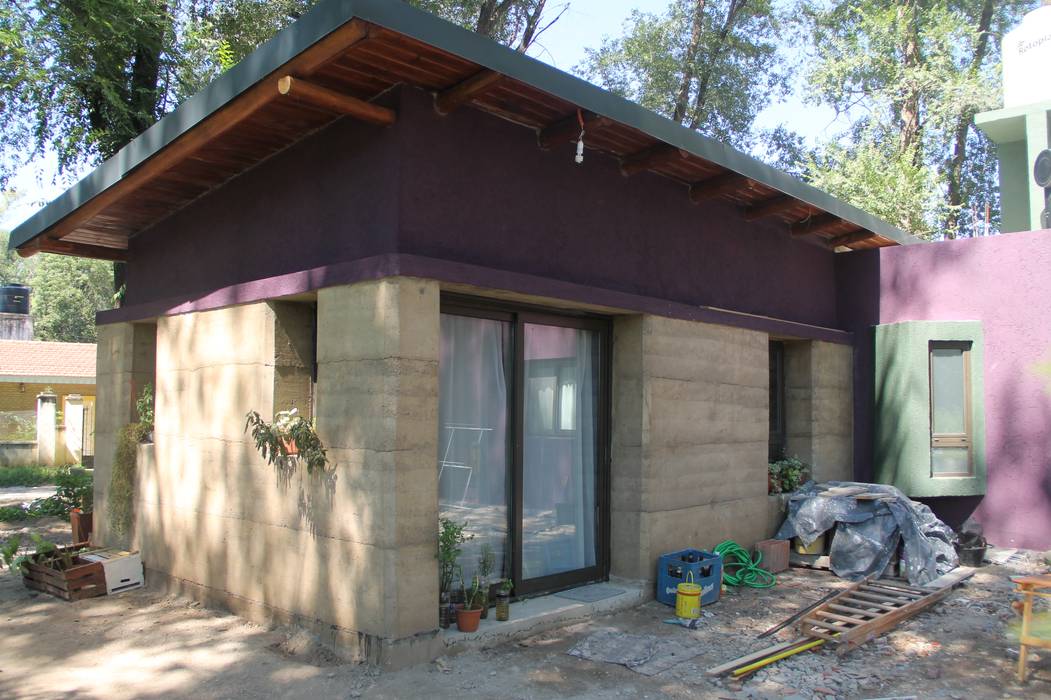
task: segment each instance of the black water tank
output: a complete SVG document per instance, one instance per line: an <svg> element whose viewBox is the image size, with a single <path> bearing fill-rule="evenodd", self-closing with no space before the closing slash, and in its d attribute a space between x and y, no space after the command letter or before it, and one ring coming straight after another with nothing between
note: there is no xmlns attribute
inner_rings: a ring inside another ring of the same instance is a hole
<svg viewBox="0 0 1051 700"><path fill-rule="evenodd" d="M18 284L8 284L0 286L0 313L11 313L28 315L30 310L30 304L29 299L30 291L30 287Z"/></svg>

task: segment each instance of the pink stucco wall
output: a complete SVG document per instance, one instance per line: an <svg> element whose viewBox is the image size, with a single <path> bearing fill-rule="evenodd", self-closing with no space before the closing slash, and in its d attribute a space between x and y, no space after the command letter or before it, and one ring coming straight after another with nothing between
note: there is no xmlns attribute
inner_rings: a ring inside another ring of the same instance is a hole
<svg viewBox="0 0 1051 700"><path fill-rule="evenodd" d="M879 253L879 324L913 320L981 320L985 339L984 368L988 486L985 498L955 504L955 508L973 509L992 544L1041 549L1051 548L1051 230L883 249Z"/></svg>

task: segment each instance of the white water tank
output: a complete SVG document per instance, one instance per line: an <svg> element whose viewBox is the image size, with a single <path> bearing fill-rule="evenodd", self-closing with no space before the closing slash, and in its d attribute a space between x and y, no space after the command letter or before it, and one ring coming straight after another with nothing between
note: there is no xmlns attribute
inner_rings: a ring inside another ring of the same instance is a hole
<svg viewBox="0 0 1051 700"><path fill-rule="evenodd" d="M1026 15L1020 25L1005 35L1002 42L1003 89L1005 108L1022 106L1051 100L1051 4L1044 5Z"/></svg>

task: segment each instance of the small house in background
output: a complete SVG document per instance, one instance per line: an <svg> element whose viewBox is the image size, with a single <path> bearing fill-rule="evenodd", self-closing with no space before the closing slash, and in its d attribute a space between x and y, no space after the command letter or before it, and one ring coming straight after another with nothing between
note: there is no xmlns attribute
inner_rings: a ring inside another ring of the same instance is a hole
<svg viewBox="0 0 1051 700"><path fill-rule="evenodd" d="M74 343L14 340L0 340L0 467L33 464L57 465L80 463L90 466L94 455L94 438L96 347L95 343Z"/></svg>
<svg viewBox="0 0 1051 700"><path fill-rule="evenodd" d="M99 422L95 491L96 538L110 545L107 490L121 428L137 419L135 397L148 382L157 387L153 442L138 446L133 538L152 582L255 617L296 621L361 658L397 665L429 658L443 650L435 544L439 516L463 523L521 595L539 595L613 577L653 581L660 554L732 539L747 547L771 535L781 520L778 497L768 495L770 456L799 455L817 480L881 479L929 502L939 514L978 517L998 545L1051 546L1050 403L1045 392L1051 357L1051 233L1040 231L930 244L713 140L556 69L396 1L324 1L11 233L11 245L27 256L45 251L128 263L123 307L99 314ZM293 406L314 421L335 468L327 475L272 471L243 430L247 411L270 415ZM469 575L479 557L476 549L460 561Z"/></svg>

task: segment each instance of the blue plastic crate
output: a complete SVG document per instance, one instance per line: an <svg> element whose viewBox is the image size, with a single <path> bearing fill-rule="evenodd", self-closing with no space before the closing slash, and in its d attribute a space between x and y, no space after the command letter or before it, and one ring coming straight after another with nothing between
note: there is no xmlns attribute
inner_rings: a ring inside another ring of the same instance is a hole
<svg viewBox="0 0 1051 700"><path fill-rule="evenodd" d="M702 550L685 549L660 556L658 563L657 588L657 600L669 606L675 606L678 584L686 581L688 573L693 572L693 582L702 587L701 598L701 606L718 602L721 590L722 568L722 556Z"/></svg>

